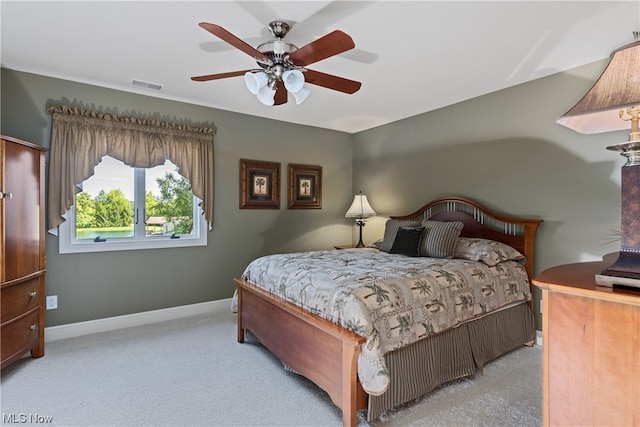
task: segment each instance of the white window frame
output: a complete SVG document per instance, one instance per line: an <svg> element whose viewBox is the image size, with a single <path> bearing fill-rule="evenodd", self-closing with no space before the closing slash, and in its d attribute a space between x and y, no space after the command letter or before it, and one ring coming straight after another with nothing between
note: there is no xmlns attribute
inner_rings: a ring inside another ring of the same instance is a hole
<svg viewBox="0 0 640 427"><path fill-rule="evenodd" d="M201 209L199 205L201 200L194 195L193 204L193 232L189 235L179 235L178 239L170 236L146 236L144 220L134 222L134 236L125 238L109 238L104 241L99 242L89 239L77 239L75 231L75 204L63 215L66 220L58 226L59 254L98 252L168 248L207 246L207 232L208 226ZM135 180L134 198L137 205L140 201L144 204L144 169L134 168ZM143 219L145 210L136 205L136 218L139 213Z"/></svg>

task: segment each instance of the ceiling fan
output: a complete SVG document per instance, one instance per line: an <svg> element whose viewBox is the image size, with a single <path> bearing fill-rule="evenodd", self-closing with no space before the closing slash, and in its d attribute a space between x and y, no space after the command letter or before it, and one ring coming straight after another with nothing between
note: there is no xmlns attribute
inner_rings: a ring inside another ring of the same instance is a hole
<svg viewBox="0 0 640 427"><path fill-rule="evenodd" d="M304 82L349 94L357 92L361 86L360 82L308 69L306 66L354 48L355 44L350 36L340 30L336 30L300 48L283 40L290 29L289 24L279 19L269 23L268 27L275 40L265 42L254 48L219 25L205 22L201 22L199 26L255 59L260 68L190 77L195 81L202 82L244 75L247 87L264 105L281 105L287 102L289 92L293 95L298 105L309 95L309 89L305 87Z"/></svg>

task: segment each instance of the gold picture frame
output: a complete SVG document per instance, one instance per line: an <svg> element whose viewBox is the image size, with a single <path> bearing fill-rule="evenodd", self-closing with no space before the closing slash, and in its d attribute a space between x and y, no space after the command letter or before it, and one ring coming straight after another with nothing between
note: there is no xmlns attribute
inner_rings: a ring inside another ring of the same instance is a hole
<svg viewBox="0 0 640 427"><path fill-rule="evenodd" d="M288 201L288 209L320 209L322 205L322 166L294 164L289 164L288 169L289 178L288 183L289 194Z"/></svg>
<svg viewBox="0 0 640 427"><path fill-rule="evenodd" d="M240 209L280 209L280 163L245 159L240 159Z"/></svg>

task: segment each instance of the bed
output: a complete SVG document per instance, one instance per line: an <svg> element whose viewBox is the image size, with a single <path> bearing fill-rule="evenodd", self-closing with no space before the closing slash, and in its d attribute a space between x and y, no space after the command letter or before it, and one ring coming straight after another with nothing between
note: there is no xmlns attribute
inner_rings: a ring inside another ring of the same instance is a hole
<svg viewBox="0 0 640 427"><path fill-rule="evenodd" d="M411 401L454 379L473 375L491 360L535 339L535 325L531 304L535 233L542 220L516 218L495 213L473 201L456 196L433 200L411 214L391 217L385 226L385 235L380 247L271 255L254 260L236 282L235 308L238 314L237 341L243 343L247 330L289 369L304 376L322 388L342 411L344 426L355 426L357 410L367 408L367 419L371 420L390 409Z"/></svg>

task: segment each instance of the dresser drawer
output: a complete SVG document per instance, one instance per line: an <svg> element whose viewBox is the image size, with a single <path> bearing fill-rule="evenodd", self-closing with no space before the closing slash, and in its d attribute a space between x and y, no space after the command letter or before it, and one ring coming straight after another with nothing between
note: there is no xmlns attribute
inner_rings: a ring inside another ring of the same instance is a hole
<svg viewBox="0 0 640 427"><path fill-rule="evenodd" d="M0 298L1 304L0 319L2 324L12 319L38 307L40 297L39 292L41 277L36 277L24 282L2 288Z"/></svg>
<svg viewBox="0 0 640 427"><path fill-rule="evenodd" d="M38 310L37 309L25 316L14 321L6 324L1 327L0 335L1 359L3 363L10 358L18 357L35 347L39 339Z"/></svg>

